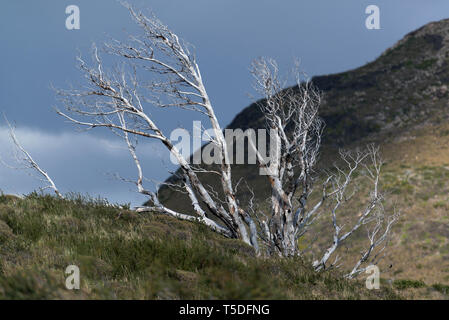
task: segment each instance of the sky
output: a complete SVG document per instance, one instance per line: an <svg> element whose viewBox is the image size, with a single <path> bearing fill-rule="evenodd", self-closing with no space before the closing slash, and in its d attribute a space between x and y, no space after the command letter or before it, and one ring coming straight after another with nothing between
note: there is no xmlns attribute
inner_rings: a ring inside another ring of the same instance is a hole
<svg viewBox="0 0 449 320"><path fill-rule="evenodd" d="M373 60L405 35L427 23L449 17L449 1L445 0L319 0L309 1L287 0L129 0L137 8L150 10L182 38L195 46L197 59L210 97L221 125L225 126L257 96L254 92L249 67L252 60L260 56L274 57L283 71L290 68L295 58L300 58L302 69L310 76L335 73L355 68ZM131 179L136 178L136 169L123 143L106 130L81 131L53 112L55 107L61 107L51 86L62 88L82 84L82 75L76 67L75 59L79 51L83 56L90 57L92 43L101 44L109 37L121 38L139 31L126 10L116 0L38 0L1 1L0 14L0 112L15 124L17 137L34 158L50 175L63 193L73 192L106 198L113 203L141 204L146 199L137 193L134 185L116 179L115 174ZM167 153L159 143L150 140L140 143L138 151L150 187L168 176L167 170L173 169ZM39 188L42 183L23 170L14 170L0 164L0 191L9 194L26 194ZM155 112L156 121L167 133L178 127L191 128L196 115L192 113ZM6 163L14 165L12 147L3 116L0 120L0 156ZM365 10L368 5L377 5L380 10L380 30L368 30L365 25L366 16ZM77 5L80 10L80 30L66 30L66 7L70 5Z"/></svg>

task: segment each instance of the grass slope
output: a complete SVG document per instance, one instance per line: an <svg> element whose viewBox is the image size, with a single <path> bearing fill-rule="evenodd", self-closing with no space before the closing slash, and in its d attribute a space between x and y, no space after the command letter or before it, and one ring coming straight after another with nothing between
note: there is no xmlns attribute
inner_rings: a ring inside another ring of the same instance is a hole
<svg viewBox="0 0 449 320"><path fill-rule="evenodd" d="M131 211L96 200L84 200L78 196L68 201L46 196L32 194L23 199L0 195L0 299L255 299L389 299L398 297L392 290L384 286L379 290L368 291L362 282L343 280L339 274L334 272L315 273L310 267L310 263L294 259L266 259L256 258L251 248L237 240L226 239L210 231L200 224L180 221L169 217L154 214L138 215ZM73 291L65 289L65 268L72 264L79 266L81 275L81 289Z"/></svg>

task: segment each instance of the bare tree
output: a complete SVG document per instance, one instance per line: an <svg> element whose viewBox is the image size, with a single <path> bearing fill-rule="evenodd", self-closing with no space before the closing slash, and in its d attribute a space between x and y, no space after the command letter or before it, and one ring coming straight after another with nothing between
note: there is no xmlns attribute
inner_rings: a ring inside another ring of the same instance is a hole
<svg viewBox="0 0 449 320"><path fill-rule="evenodd" d="M287 89L282 89L284 85L278 74L278 66L273 59L259 59L253 63L252 72L256 80L256 89L266 98L258 104L266 120L266 126L274 137L279 156L269 163L264 163L262 155L257 154L261 165L267 169L271 190L271 212L261 223L261 232L269 251L285 256L301 254L298 245L298 239L304 236L313 222L323 213L330 212L334 232L332 244L325 252L321 259L315 261L314 265L317 270L325 269L328 261L342 244L362 226L366 227L368 231L369 246L348 276L353 277L364 270L359 267L368 260L372 252L376 251L377 259L384 249L377 251L382 245L386 245L392 226L398 217L397 213L390 215L385 213L383 196L380 192L379 182L382 165L378 147L370 145L364 150L347 151L341 150L339 160L321 179L322 185L317 191L315 185L318 177L315 171L322 135L323 123L318 116L318 111L321 100L320 92L308 81L301 81L301 74L296 66L294 74L298 85ZM363 175L371 186L367 196L367 204L354 223L346 232L342 234L343 227L338 224L338 213L349 209L343 206L350 201L362 181L354 182L354 177L359 174ZM310 203L314 192L322 193L315 203ZM339 259L338 255L330 266L335 266Z"/></svg>
<svg viewBox="0 0 449 320"><path fill-rule="evenodd" d="M90 88L82 91L59 91L69 110L93 121L82 121L60 111L58 113L74 123L91 128L104 127L114 130L124 137L138 168L139 174L137 184L139 192L148 196L153 205L139 210L153 210L182 219L190 220L194 218L210 226L229 237L239 238L258 249L255 225L251 217L237 205L232 182L230 162L225 138L204 85L200 70L194 56L186 45L169 29L154 17L149 18L128 7L132 16L145 33L143 37L130 37L131 43L126 45L116 39L107 45L107 50L111 53L132 62L139 63L142 69L155 75L155 80L144 84L138 82L136 65L131 66L134 73L128 74L123 70L116 70L115 74L109 75L105 72L96 48L94 50L95 67L90 69L82 59L78 58L80 65L90 83ZM178 108L190 110L206 116L209 120L215 135L212 142L219 147L221 161L220 172L222 188L226 198L226 207L214 200L207 188L203 185L197 175L198 169L188 163L181 153L158 126L144 107L144 103L150 103L161 108ZM128 134L161 141L177 160L184 174L184 186L192 199L197 217L191 217L164 207L157 198L156 194L147 190L143 186L142 174L137 156L133 151L134 147L129 141ZM217 218L221 225L206 217L198 205L197 195L206 206L213 216ZM142 93L143 88L147 94Z"/></svg>
<svg viewBox="0 0 449 320"><path fill-rule="evenodd" d="M323 191L323 199L330 198L330 209L332 220L332 224L334 231L332 245L325 252L320 260L314 261L314 265L317 270L326 269L326 264L330 258L343 243L363 226L365 227L369 243L368 247L361 252L361 256L347 277L351 278L366 270L362 265L370 259L372 253L375 253L371 260L371 264L377 264L383 256L384 249L388 243L391 229L393 225L399 218L399 214L396 210L390 215L385 212L384 203L384 197L379 190L379 182L382 164L378 148L370 144L365 151L356 150L352 152L344 151L340 151L340 157L343 161L345 168L335 165L334 172L328 177L331 184L331 192L327 194ZM349 202L357 192L358 185L357 183L351 188L355 175L360 172L371 186L370 190L362 209L354 223L346 228L346 232L344 232L344 226L338 223L338 212L344 210L344 205ZM339 259L337 254L334 261L329 267L335 266ZM362 171L357 170L362 167Z"/></svg>
<svg viewBox="0 0 449 320"><path fill-rule="evenodd" d="M359 272L361 264L367 261L374 249L385 242L390 231L393 219L387 219L381 206L383 199L378 190L380 167L378 149L371 147L355 154L342 152L342 161L348 165L347 171L336 166L334 172L329 172L320 185L321 195L319 201L311 206L309 202L317 177L314 170L320 149L323 124L318 115L321 96L311 83L302 81L301 73L295 71L297 86L287 89L279 78L277 64L271 59L260 59L254 62L252 70L258 88L265 98L260 106L278 156L268 162L253 144L260 166L265 169L272 189L269 214L265 214L255 208L252 200L244 207L237 197L237 186L233 183L228 145L205 87L199 67L190 46L184 42L166 26L153 16L149 17L127 5L132 16L143 32L141 36L131 36L127 43L115 39L106 44L106 52L120 59L123 65L112 72L107 72L95 46L93 50L94 66L90 66L79 56L80 69L84 72L87 83L83 90L58 90L67 111L56 110L64 118L78 125L89 128L108 128L124 139L136 166L138 174L135 183L139 192L149 197L149 206L136 208L140 212L157 212L185 220L198 221L227 237L240 239L255 248L258 253L266 252L272 255L290 256L303 254L298 247L298 239L303 236L316 218L326 211L325 203L334 201L331 213L335 233L333 244L315 264L317 270L325 268L328 260L342 243L363 225L373 222L376 227L369 232L370 247L351 272L351 276ZM210 142L218 150L219 166L217 172L190 164L157 124L150 111L151 106L159 108L171 108L188 110L208 119L214 133ZM145 188L143 169L136 152L137 140L143 138L159 140L176 159L180 166L181 189L190 199L195 215L175 211L163 205L158 197L158 193ZM363 168L373 183L374 189L369 199L367 208L349 231L341 235L341 228L337 223L337 211L345 200L344 196L355 172L358 168ZM219 199L218 193L202 183L198 176L199 172L219 174L223 199ZM141 80L140 72L153 76L151 81ZM387 227L383 233L384 223L388 220ZM371 160L371 165L364 164L366 160Z"/></svg>
<svg viewBox="0 0 449 320"><path fill-rule="evenodd" d="M42 169L32 157L28 151L24 148L17 137L15 133L15 129L8 120L5 115L4 119L8 126L9 130L9 134L15 148L14 157L15 155L15 160L19 165L19 167L15 167L8 164L3 160L1 158L0 160L4 165L12 169L31 170L30 174L36 173L39 176L35 177L45 184L41 189L42 191L49 189L53 191L59 198L64 198L54 182L47 172Z"/></svg>

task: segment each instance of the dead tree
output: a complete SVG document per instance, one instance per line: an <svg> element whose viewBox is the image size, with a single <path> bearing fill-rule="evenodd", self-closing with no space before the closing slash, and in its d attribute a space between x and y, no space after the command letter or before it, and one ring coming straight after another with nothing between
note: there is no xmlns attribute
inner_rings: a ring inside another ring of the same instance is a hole
<svg viewBox="0 0 449 320"><path fill-rule="evenodd" d="M33 158L30 154L22 145L17 137L15 133L15 129L8 120L5 115L5 121L8 125L10 137L15 149L14 156L15 156L15 160L19 165L19 167L11 166L1 159L0 160L5 166L12 169L23 170L29 170L31 175L37 174L36 178L41 181L45 185L40 189L43 191L49 189L53 191L59 198L63 199L63 196L52 179L47 172L43 170Z"/></svg>
<svg viewBox="0 0 449 320"><path fill-rule="evenodd" d="M155 211L186 220L198 220L229 237L241 239L257 249L258 245L255 223L249 215L237 205L232 183L231 166L224 135L207 92L197 62L187 46L169 29L154 17L149 18L128 7L133 18L143 30L143 37L130 37L131 43L127 44L114 40L106 46L108 52L135 64L131 67L134 73L118 70L111 75L104 71L103 64L95 48L94 51L95 67L91 68L79 57L80 66L89 82L91 88L81 91L59 91L70 111L88 119L84 121L73 117L61 111L56 112L74 123L91 128L104 127L114 130L126 140L132 156L137 166L139 174L136 184L140 193L148 196L152 205L147 208L139 208L139 210ZM207 117L214 131L215 136L212 142L216 144L221 151L221 163L220 168L221 184L226 200L226 206L216 201L197 176L198 169L191 165L155 122L146 108L145 104L151 104L161 108L178 108L190 110ZM155 194L143 187L143 175L138 159L128 135L159 140L177 160L183 172L185 189L191 198L197 216L195 217L176 212L162 205ZM154 75L154 81L146 83L139 83L137 76L138 67ZM200 200L220 223L208 218L197 204Z"/></svg>
<svg viewBox="0 0 449 320"><path fill-rule="evenodd" d="M272 189L270 214L262 214L251 205L244 207L238 202L236 188L233 183L228 145L205 87L199 67L190 46L156 18L147 16L127 6L133 18L142 30L142 36L131 36L127 43L115 39L105 45L105 51L122 62L124 67L108 72L95 46L93 50L93 66L89 66L80 56L78 62L87 82L82 90L58 90L67 111L57 110L58 114L73 123L88 128L108 128L123 138L135 163L138 174L135 183L139 192L149 197L150 206L137 208L139 212L157 212L185 220L198 221L227 237L240 239L254 248L258 252L286 256L301 255L297 240L302 237L316 217L320 215L326 201L337 201L332 213L335 229L334 243L315 265L317 269L324 268L329 258L344 240L376 214L379 226L383 226L385 220L378 209L382 201L378 188L378 176L380 170L374 162L374 191L366 211L349 232L342 235L336 220L337 210L347 186L352 180L352 175L366 159L378 161L378 150L374 147L360 153L354 158L348 153L343 154L343 159L349 166L349 174L339 169L326 177L321 185L322 194L318 203L312 205L308 202L316 180L314 172L320 148L323 124L318 115L320 94L310 82L303 82L298 72L296 78L297 86L283 90L283 83L279 80L277 66L273 60L261 59L254 62L252 71L259 89L265 99L261 106L277 155L268 162L252 143L260 165L265 170ZM218 200L215 192L203 184L197 175L208 171L203 168L190 164L157 124L150 111L151 107L188 110L208 119L214 134L210 142L218 150L219 170L212 172L220 176L222 201ZM145 188L143 169L136 152L136 139L156 139L166 147L179 163L183 190L190 199L195 215L178 212L166 207L159 201L157 193ZM380 237L380 228L370 233L372 250L368 251L366 257L388 237ZM140 78L141 73L152 77L152 81L145 81ZM391 228L390 223L384 234L388 234ZM360 264L368 260L364 255ZM358 265L352 273L357 273Z"/></svg>
<svg viewBox="0 0 449 320"><path fill-rule="evenodd" d="M256 80L256 88L265 98L259 105L266 121L266 129L270 131L279 156L269 163L263 162L263 155L256 153L260 163L266 170L271 189L271 210L267 218L261 222L261 236L270 252L288 256L301 254L297 242L308 230L310 225L322 214L330 211L331 220L334 232L332 245L326 250L322 258L313 263L317 270L325 269L329 259L345 241L362 226L368 228L369 247L348 276L352 277L364 270L358 268L368 260L372 252L376 251L377 259L382 250L376 250L386 244L393 224L397 220L398 214L387 215L383 206L384 198L379 189L379 185L382 163L378 148L370 144L365 150L345 151L341 150L336 164L319 179L315 170L321 143L323 123L318 116L321 94L309 81L301 81L300 73L296 67L294 74L298 85L284 90L283 83L279 77L277 63L271 59L259 59L253 63L252 72ZM342 235L342 227L338 223L338 213L348 209L343 207L351 198L361 181L355 182L353 178L361 172L371 186L367 195L366 206L353 225ZM315 203L310 203L313 192L321 194ZM321 180L322 184L317 191L316 180ZM334 267L338 259L338 255L335 261L330 265Z"/></svg>

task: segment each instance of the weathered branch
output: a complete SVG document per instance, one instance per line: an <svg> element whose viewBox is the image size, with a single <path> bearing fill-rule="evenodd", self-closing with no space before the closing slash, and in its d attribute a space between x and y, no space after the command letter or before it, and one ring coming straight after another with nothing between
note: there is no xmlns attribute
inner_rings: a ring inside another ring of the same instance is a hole
<svg viewBox="0 0 449 320"><path fill-rule="evenodd" d="M15 129L8 120L5 115L4 118L8 126L9 130L9 134L12 141L16 149L16 161L23 166L15 169L32 169L42 177L41 181L46 183L47 185L41 188L43 190L47 189L51 189L59 198L64 198L56 186L54 182L47 172L42 169L32 157L28 151L24 148L18 139L15 133ZM14 168L5 163L1 161L10 168Z"/></svg>

